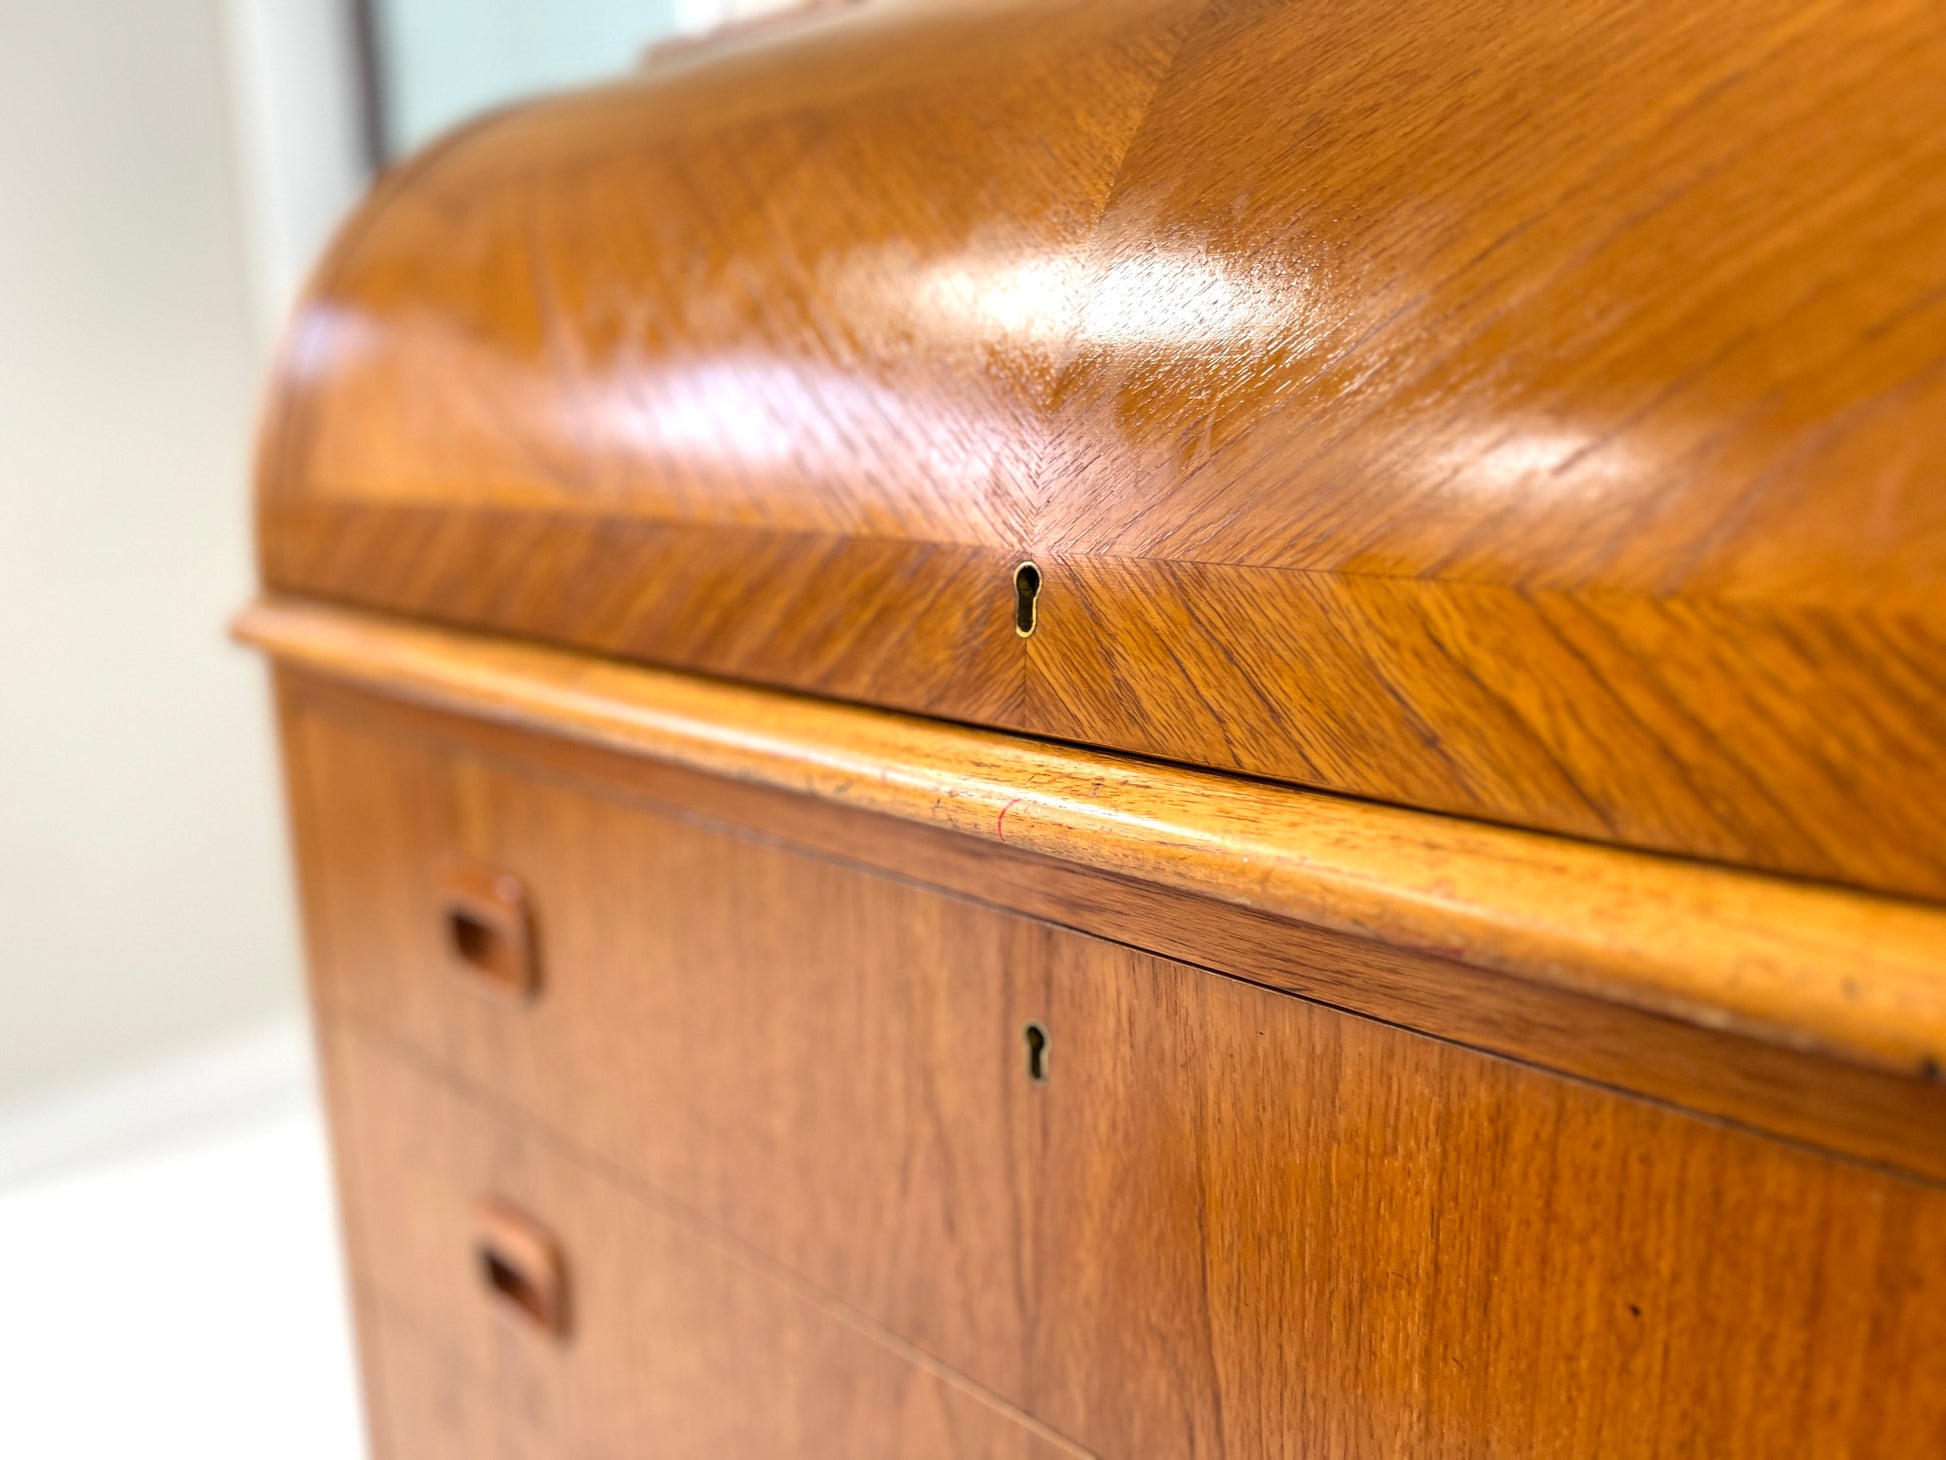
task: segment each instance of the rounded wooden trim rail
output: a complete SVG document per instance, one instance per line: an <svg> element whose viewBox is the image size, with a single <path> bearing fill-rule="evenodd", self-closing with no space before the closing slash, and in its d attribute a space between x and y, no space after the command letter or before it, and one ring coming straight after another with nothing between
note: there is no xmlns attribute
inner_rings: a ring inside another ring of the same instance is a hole
<svg viewBox="0 0 1946 1460"><path fill-rule="evenodd" d="M385 694L1003 843L1014 848L1684 1019L1915 1076L1937 1079L1946 1055L1946 908L1485 824L602 659L570 651L415 624L307 601L264 599L237 616L234 633L287 665Z"/></svg>

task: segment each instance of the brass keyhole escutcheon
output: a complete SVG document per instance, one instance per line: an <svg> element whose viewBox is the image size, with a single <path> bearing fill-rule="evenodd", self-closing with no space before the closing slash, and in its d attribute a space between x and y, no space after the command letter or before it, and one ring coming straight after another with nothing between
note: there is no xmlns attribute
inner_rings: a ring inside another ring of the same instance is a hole
<svg viewBox="0 0 1946 1460"><path fill-rule="evenodd" d="M1023 1042L1025 1046L1027 1071L1030 1082L1043 1083L1047 1080L1049 1040L1045 1027L1037 1021L1030 1021L1023 1026Z"/></svg>
<svg viewBox="0 0 1946 1460"><path fill-rule="evenodd" d="M1023 638L1031 636L1037 627L1038 599L1041 587L1041 572L1032 560L1018 564L1013 576L1015 593L1014 624L1017 635Z"/></svg>

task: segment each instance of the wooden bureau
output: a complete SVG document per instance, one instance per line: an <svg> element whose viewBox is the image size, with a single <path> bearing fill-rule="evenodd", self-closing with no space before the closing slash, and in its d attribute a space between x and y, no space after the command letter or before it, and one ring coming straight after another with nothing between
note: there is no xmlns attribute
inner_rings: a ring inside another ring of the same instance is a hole
<svg viewBox="0 0 1946 1460"><path fill-rule="evenodd" d="M1694 6L879 0L667 52L627 83L513 109L453 136L384 177L322 264L279 357L259 452L262 597L236 627L272 658L373 1445L378 1456L1929 1456L1946 1453L1946 198L1946 23L1924 6L1708 0Z"/></svg>

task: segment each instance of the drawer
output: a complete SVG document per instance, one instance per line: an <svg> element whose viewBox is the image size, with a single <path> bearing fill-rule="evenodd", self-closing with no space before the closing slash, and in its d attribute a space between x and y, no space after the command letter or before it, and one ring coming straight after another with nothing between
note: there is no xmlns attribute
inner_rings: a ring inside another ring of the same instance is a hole
<svg viewBox="0 0 1946 1460"><path fill-rule="evenodd" d="M374 1432L382 1455L405 1460L497 1454L564 1459L631 1456L885 1456L1054 1457L1078 1452L975 1393L968 1385L887 1345L795 1282L754 1266L720 1240L636 1197L516 1123L499 1119L365 1036L343 1030L326 1038L328 1076L343 1135L341 1157L366 1331Z"/></svg>
<svg viewBox="0 0 1946 1460"><path fill-rule="evenodd" d="M1946 1437L1946 1197L1938 1189L955 898L557 785L499 764L306 716L293 726L319 1000L328 1017L375 1031L791 1271L1074 1441L1107 1455L1935 1454ZM531 1000L472 988L452 970L441 918L453 858L517 875L530 901L540 987Z"/></svg>
<svg viewBox="0 0 1946 1460"><path fill-rule="evenodd" d="M982 1366L1016 1391L1026 1377L1023 1252L1013 1218L1015 1130L1040 1118L1039 1090L1026 1078L1023 1025L1043 1015L1037 949L1015 950L1034 926L961 901L460 758L313 719L299 732L309 788L296 801L315 876L309 902L317 995L321 1010L394 1038L772 1255L936 1354L984 1355ZM530 906L540 988L527 1000L454 970L446 912L453 859L518 875Z"/></svg>

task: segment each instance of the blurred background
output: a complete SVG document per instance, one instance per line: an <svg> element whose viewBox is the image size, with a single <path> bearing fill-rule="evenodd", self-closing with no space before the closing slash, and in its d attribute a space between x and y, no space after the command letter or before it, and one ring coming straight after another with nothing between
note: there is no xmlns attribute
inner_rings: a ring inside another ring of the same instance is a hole
<svg viewBox="0 0 1946 1460"><path fill-rule="evenodd" d="M15 1267L0 1309L0 1455L354 1456L362 1453L325 1152L303 1022L299 947L264 673L222 630L253 589L247 476L258 381L305 271L377 169L469 115L513 98L628 71L650 44L786 7L790 0L7 0L0 7L0 1243Z"/></svg>

